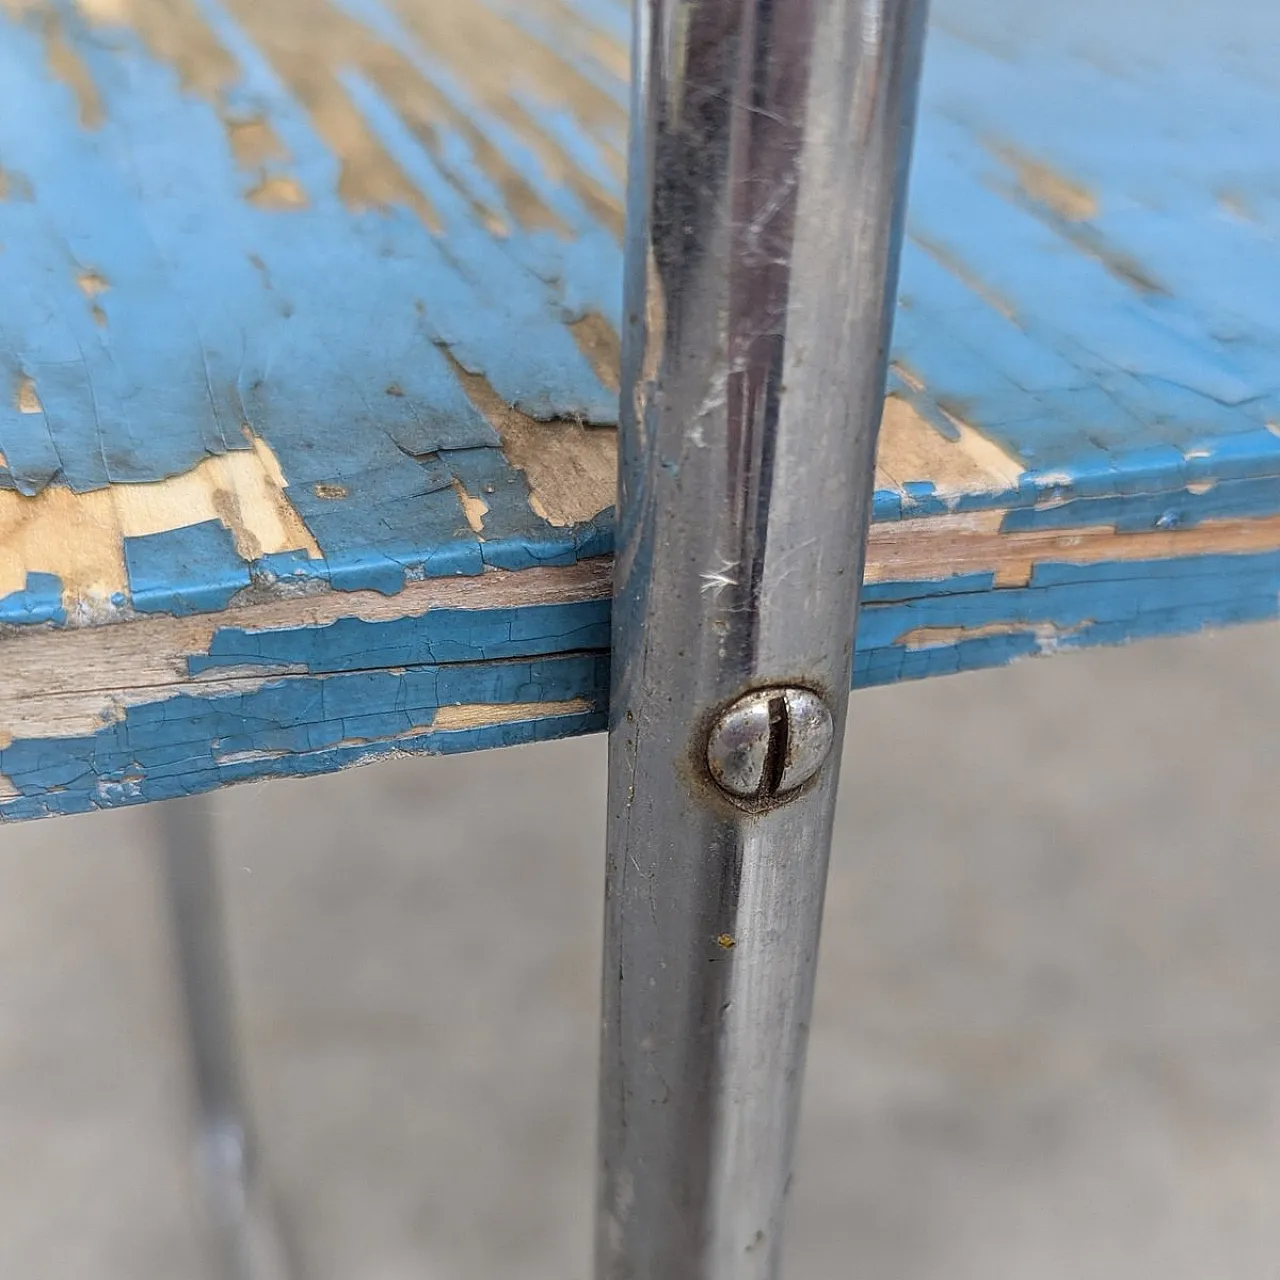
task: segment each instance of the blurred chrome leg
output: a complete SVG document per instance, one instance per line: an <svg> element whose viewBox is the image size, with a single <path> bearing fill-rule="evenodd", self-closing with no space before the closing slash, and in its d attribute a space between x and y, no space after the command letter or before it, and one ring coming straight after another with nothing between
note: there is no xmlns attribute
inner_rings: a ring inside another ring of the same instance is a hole
<svg viewBox="0 0 1280 1280"><path fill-rule="evenodd" d="M610 771L597 1256L597 1280L769 1280L776 1275L807 1035L893 302L924 19L924 0L637 0L628 219Z"/></svg>
<svg viewBox="0 0 1280 1280"><path fill-rule="evenodd" d="M289 1266L268 1193L258 1173L254 1133L242 1083L215 854L213 818L207 798L171 801L161 805L167 885L189 1040L197 1116L197 1163L221 1276L228 1280L284 1280L295 1273Z"/></svg>

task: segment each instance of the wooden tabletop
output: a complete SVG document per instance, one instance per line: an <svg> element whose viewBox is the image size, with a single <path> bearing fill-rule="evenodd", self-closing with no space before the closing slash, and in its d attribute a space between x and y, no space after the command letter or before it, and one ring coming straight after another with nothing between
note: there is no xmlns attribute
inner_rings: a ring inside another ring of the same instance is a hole
<svg viewBox="0 0 1280 1280"><path fill-rule="evenodd" d="M457 751L598 729L605 724L627 66L628 5L610 0L0 0L0 389L0 691L0 816L25 817L186 794L242 779L324 771L394 751ZM1274 616L1280 587L1280 151L1280 6L1258 0L934 0L855 684L878 683L999 663L1024 655Z"/></svg>

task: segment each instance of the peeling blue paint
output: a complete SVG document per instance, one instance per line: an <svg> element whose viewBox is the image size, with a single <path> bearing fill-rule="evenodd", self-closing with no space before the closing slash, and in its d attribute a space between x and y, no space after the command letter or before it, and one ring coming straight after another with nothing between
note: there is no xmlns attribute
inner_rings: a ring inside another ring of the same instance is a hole
<svg viewBox="0 0 1280 1280"><path fill-rule="evenodd" d="M0 597L0 624L27 624L50 623L61 625L65 623L66 617L62 602L62 583L56 575L41 573L27 573L24 589Z"/></svg>
<svg viewBox="0 0 1280 1280"><path fill-rule="evenodd" d="M617 407L565 326L589 312L620 318L621 252L607 213L545 165L505 113L483 103L379 0L337 0L337 5L461 115L427 137L366 66L334 69L345 100L441 221L434 230L408 205L361 210L338 194L342 171L307 111L221 0L193 2L236 69L220 103L191 91L128 30L93 28L68 4L57 19L102 99L102 123L83 127L74 93L48 70L44 13L0 16L0 245L0 486L31 496L54 484L80 492L186 473L203 459L265 439L282 465L289 499L321 549L243 560L219 521L124 540L129 592L112 603L146 613L221 612L243 588L308 583L394 595L418 578L566 564L612 551L612 512L573 527L553 526L531 511L528 486L456 373L482 374L499 397L534 417L610 423ZM902 489L874 495L877 522L1003 509L1003 532L1106 526L1128 532L1280 513L1280 195L1269 122L1280 104L1268 57L1280 44L1280 8L1266 0L1181 5L934 0L890 385L948 440L963 419L1023 462L1016 484L955 492L937 476L898 476ZM0 763L20 796L0 804L4 817L75 811L195 791L243 778L321 771L392 750L461 750L603 727L608 605L590 602L263 631L223 625L188 670L246 682L245 693L185 693L136 707L82 739L12 742ZM1280 552L1085 566L1038 564L1025 588L999 588L990 572L867 586L854 683L879 683L997 664L1030 653L1275 616ZM602 149L619 145L625 88L584 52L581 73L607 97L609 120L587 124L513 86L510 105L605 199L622 195ZM260 208L245 197L259 176L237 166L220 114L266 120L283 148L263 169L296 182L306 204L288 210ZM432 727L441 701L540 701L583 696L594 709L581 715L443 733ZM58 578L36 572L0 603L0 624L66 626ZM526 228L478 150L489 146L560 225ZM565 0L568 8L620 40L628 27L624 0ZM531 41L554 42L544 20L512 0L497 0ZM488 505L479 530L470 527L459 489Z"/></svg>
<svg viewBox="0 0 1280 1280"><path fill-rule="evenodd" d="M609 601L597 601L489 611L434 610L420 616L375 623L349 617L325 626L261 630L225 627L215 633L207 653L189 657L191 675L246 676L244 692L201 693L199 686L133 708L88 736L63 739L18 739L0 751L0 771L19 795L0 804L3 820L77 811L189 794L242 780L318 773L394 752L463 751L604 729L608 691ZM859 687L996 666L1050 647L1062 650L1272 618L1280 614L1280 551L1087 565L1048 563L1035 567L1027 587L996 588L989 574L965 574L934 582L873 584L865 590L852 683ZM590 710L480 728L443 731L433 728L439 707L460 704L560 703L584 699ZM944 638L932 644L928 632L936 627Z"/></svg>
<svg viewBox="0 0 1280 1280"><path fill-rule="evenodd" d="M1122 643L1146 637L1187 634L1205 628L1280 617L1280 551L1247 555L1209 555L1172 560L1117 562L1088 565L1044 563L1036 567L1026 588L995 588L980 575L967 575L973 591L956 590L966 578L916 585L931 594L908 598L894 587L889 599L865 596L860 619L853 682L857 688L999 665L1052 648L1057 651ZM996 634L968 637L932 644L921 638L911 645L901 642L912 632L993 627L1008 628Z"/></svg>
<svg viewBox="0 0 1280 1280"><path fill-rule="evenodd" d="M959 594L968 594L988 591L994 588L995 577L993 573L984 571L952 575L946 578L930 580L926 582L914 581L864 583L861 592L861 602L863 607L892 603L913 601L925 598L947 597Z"/></svg>
<svg viewBox="0 0 1280 1280"><path fill-rule="evenodd" d="M1011 508L1000 523L1002 533L1105 525L1123 533L1191 527L1208 520L1270 516L1280 509L1280 476L1265 476L1254 479L1223 481L1200 493L1179 489L1156 492L1131 492L1123 495L1092 498L1074 498L1051 506Z"/></svg>
<svg viewBox="0 0 1280 1280"><path fill-rule="evenodd" d="M575 652L609 649L610 607L608 600L591 600L568 604L537 605L497 610L432 609L418 616L373 622L349 616L326 625L264 630L223 627L214 634L207 652L188 658L189 673L196 675L214 670L246 667L268 671L279 667L317 673L408 667L423 664L482 662Z"/></svg>
<svg viewBox="0 0 1280 1280"><path fill-rule="evenodd" d="M324 561L312 559L305 551L289 551L264 555L252 563L252 571L254 578L270 585L282 583L295 585L314 580L328 582L328 568Z"/></svg>
<svg viewBox="0 0 1280 1280"><path fill-rule="evenodd" d="M399 591L408 577L481 573L487 561L451 486L458 470L499 485L524 484L502 456L495 431L470 403L440 348L488 378L500 395L535 416L610 419L616 409L563 325L566 305L553 283L568 261L561 252L552 271L530 236L494 237L476 226L433 161L371 88L353 77L346 86L378 135L443 213L449 239L434 237L406 210L353 214L336 198L337 165L260 53L213 0L200 9L241 67L247 113L263 112L294 157L309 205L286 215L250 205L214 106L177 91L172 72L151 59L131 34L97 37L68 9L62 23L103 98L105 119L96 135L79 128L73 96L44 69L40 20L0 19L0 163L28 176L32 199L0 202L0 240L24 246L0 262L6 316L0 322L0 440L8 483L30 493L56 482L81 490L184 473L208 454L247 446L242 424L269 441L290 480L289 497L316 538L326 562L295 567L347 590ZM574 531L551 530L525 502L510 517L488 559L506 566L571 562L580 550ZM33 379L44 411L18 414L5 390L23 376ZM103 278L98 324L76 278L83 268ZM576 279L574 298L616 300L617 288ZM603 262L598 245L584 262L604 281L617 263L617 246ZM590 239L589 218L559 201L560 214ZM507 159L529 172L538 166L513 154ZM186 585L174 598L194 599Z"/></svg>
<svg viewBox="0 0 1280 1280"><path fill-rule="evenodd" d="M125 774L98 779L80 774L86 789L60 789L22 796L0 803L0 820L5 821L84 812L193 795L224 785L270 777L302 777L328 773L360 763L403 753L441 755L533 743L602 730L607 722L604 712L591 711L552 718L509 722L476 728L411 734L392 742L378 741L339 746L265 760L222 763L195 754L182 760L182 771L161 773L153 777Z"/></svg>
<svg viewBox="0 0 1280 1280"><path fill-rule="evenodd" d="M285 678L240 693L182 694L127 709L122 718L87 736L64 739L17 739L0 751L0 770L20 795L0 806L0 814L9 818L104 807L189 794L245 779L324 772L375 755L396 751L454 751L540 739L603 727L601 692L607 690L607 655L589 653L523 662L427 666L396 672L383 671ZM594 708L566 716L487 726L480 729L430 732L439 708L451 705L562 702L586 698Z"/></svg>
<svg viewBox="0 0 1280 1280"><path fill-rule="evenodd" d="M251 577L248 564L240 558L229 530L220 521L212 520L177 529L124 539L124 558L133 606L140 612L181 615L203 611L217 611L226 607L235 593L250 585Z"/></svg>
<svg viewBox="0 0 1280 1280"><path fill-rule="evenodd" d="M431 143L398 113L385 88L354 68L336 73L359 117L440 216L439 235L407 208L355 211L338 198L339 164L263 52L218 0L198 0L197 11L238 68L224 111L265 118L286 150L269 168L300 183L307 205L285 212L253 206L215 105L190 92L126 30L95 31L68 5L57 14L103 101L103 123L82 128L74 94L46 68L42 14L0 17L0 163L15 179L0 206L0 267L0 484L31 494L52 483L81 490L184 473L209 454L246 447L245 426L271 443L324 561L263 561L251 568L259 581L304 577L393 594L415 577L564 563L608 550L608 518L585 529L556 529L530 512L523 477L504 460L495 431L470 403L444 352L530 415L611 422L616 405L572 341L565 321L595 310L617 324L621 254L612 230L541 163L507 119L477 101L381 0L339 0L344 13L403 57L405 67L462 114L473 134L442 126ZM926 68L894 357L912 376L892 383L945 436L956 436L948 412L969 421L1025 462L1024 478L1009 490L939 495L930 476L902 477L905 491L876 494L877 521L1007 506L1009 530L1105 523L1126 530L1280 513L1280 441L1266 426L1280 419L1280 262L1273 154L1259 121L1275 117L1278 91L1258 60L1277 43L1277 16L1267 0L1165 7L1141 0L1118 19L1104 0L1061 6L994 0L937 0ZM512 102L579 171L615 199L622 193L600 147L619 143L619 119L586 124L513 88ZM525 229L475 152L482 138L568 230ZM216 608L228 577L162 586L163 564L152 562L147 608ZM1078 213L1063 213L1018 171L1038 163L1087 194ZM618 40L628 25L622 0L573 0L582 18ZM491 503L478 538L460 507L454 481ZM584 52L578 69L617 104L626 90ZM558 43L542 18L502 4L533 41ZM32 378L40 408L20 413L5 390ZM12 620L61 623L55 611L13 609ZM476 200L502 216L503 234L483 225ZM92 297L76 281L87 270L103 283Z"/></svg>

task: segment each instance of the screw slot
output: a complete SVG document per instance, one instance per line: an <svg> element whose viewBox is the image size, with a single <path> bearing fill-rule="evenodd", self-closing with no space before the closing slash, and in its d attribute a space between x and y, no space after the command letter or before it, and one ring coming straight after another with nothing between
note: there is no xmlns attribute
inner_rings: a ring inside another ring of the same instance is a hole
<svg viewBox="0 0 1280 1280"><path fill-rule="evenodd" d="M818 772L828 756L833 738L833 724L829 709L818 693L799 687L780 687L756 690L734 701L717 716L708 736L706 759L711 776L720 788L736 801L760 804L781 803Z"/></svg>

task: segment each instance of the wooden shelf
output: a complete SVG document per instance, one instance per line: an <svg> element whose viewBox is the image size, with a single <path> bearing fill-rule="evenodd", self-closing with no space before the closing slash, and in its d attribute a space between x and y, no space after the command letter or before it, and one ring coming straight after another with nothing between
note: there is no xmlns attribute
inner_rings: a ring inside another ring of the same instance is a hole
<svg viewBox="0 0 1280 1280"><path fill-rule="evenodd" d="M185 794L243 779L324 771L393 752L466 750L598 729L605 724L628 5L607 0L79 0L79 5L0 0L0 387L0 816L19 818ZM1280 588L1280 193L1272 55L1280 46L1280 11L1268 1L935 0L855 683L879 683L1006 662L1025 655L1275 616Z"/></svg>

